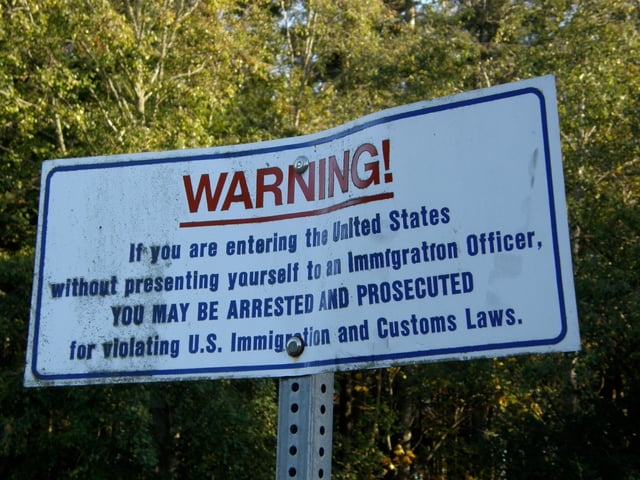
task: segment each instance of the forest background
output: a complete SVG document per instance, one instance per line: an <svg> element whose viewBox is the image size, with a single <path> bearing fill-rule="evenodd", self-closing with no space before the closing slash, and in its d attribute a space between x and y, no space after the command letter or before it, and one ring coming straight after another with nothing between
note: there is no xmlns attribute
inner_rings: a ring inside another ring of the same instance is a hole
<svg viewBox="0 0 640 480"><path fill-rule="evenodd" d="M640 188L640 3L636 0L333 0L1 0L0 13L0 478L274 479L277 413L277 380L227 380L24 390L22 385L29 314L41 161L48 159L228 145L318 132L384 108L547 74L556 75L569 220L582 342L581 352L430 364L336 374L333 479L395 478L400 479L640 479L640 210L638 203Z"/></svg>

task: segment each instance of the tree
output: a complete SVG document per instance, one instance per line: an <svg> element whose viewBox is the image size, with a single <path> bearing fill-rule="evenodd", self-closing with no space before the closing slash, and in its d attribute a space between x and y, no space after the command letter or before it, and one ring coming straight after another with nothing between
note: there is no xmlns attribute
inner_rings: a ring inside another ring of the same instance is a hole
<svg viewBox="0 0 640 480"><path fill-rule="evenodd" d="M0 39L1 118L0 131L3 194L0 205L3 226L0 241L0 327L2 331L2 374L0 378L2 431L0 473L3 478L102 477L167 478L198 472L233 478L272 478L268 471L246 470L236 456L250 455L253 460L270 465L275 455L274 424L274 382L197 382L182 387L158 385L88 387L76 389L23 390L21 383L27 327L40 162L48 158L91 155L250 140L257 133L250 125L234 126L237 106L248 82L262 81L268 67L260 61L266 50L251 38L269 12L242 7L236 2L207 3L203 2L90 2L37 1L4 3ZM211 443L219 444L222 436L224 453L211 455ZM258 125L264 132L273 126L268 121Z"/></svg>

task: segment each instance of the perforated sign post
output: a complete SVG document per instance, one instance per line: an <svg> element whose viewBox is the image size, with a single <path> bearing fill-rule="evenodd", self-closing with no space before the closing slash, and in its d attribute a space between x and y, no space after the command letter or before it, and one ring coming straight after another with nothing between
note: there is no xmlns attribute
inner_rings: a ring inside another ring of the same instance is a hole
<svg viewBox="0 0 640 480"><path fill-rule="evenodd" d="M319 134L260 143L207 149L47 161L43 168L33 293L25 385L36 386L269 376L299 378L347 370L451 359L576 350L579 345L553 76L540 78L383 111Z"/></svg>

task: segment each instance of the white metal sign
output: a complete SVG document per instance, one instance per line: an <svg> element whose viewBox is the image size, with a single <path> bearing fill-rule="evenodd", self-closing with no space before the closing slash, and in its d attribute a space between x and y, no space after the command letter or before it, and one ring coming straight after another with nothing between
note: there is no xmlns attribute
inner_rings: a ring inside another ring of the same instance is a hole
<svg viewBox="0 0 640 480"><path fill-rule="evenodd" d="M262 143L208 149L49 161L43 165L38 238L25 384L30 386L237 377L286 376L437 360L579 349L579 338L570 253L553 76L541 78L387 110L323 133ZM303 354L292 358L284 348L291 336L299 336L305 344Z"/></svg>

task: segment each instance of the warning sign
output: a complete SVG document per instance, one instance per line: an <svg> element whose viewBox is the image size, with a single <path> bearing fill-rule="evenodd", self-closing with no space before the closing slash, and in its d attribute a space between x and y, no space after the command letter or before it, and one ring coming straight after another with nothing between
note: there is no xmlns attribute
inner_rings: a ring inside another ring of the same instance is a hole
<svg viewBox="0 0 640 480"><path fill-rule="evenodd" d="M579 349L579 338L569 243L553 76L541 78L383 111L332 130L308 136L230 147L50 161L43 165L37 250L25 384L31 386L172 380L199 378L286 376L428 361ZM285 345L294 336L303 342L302 354L290 356Z"/></svg>

